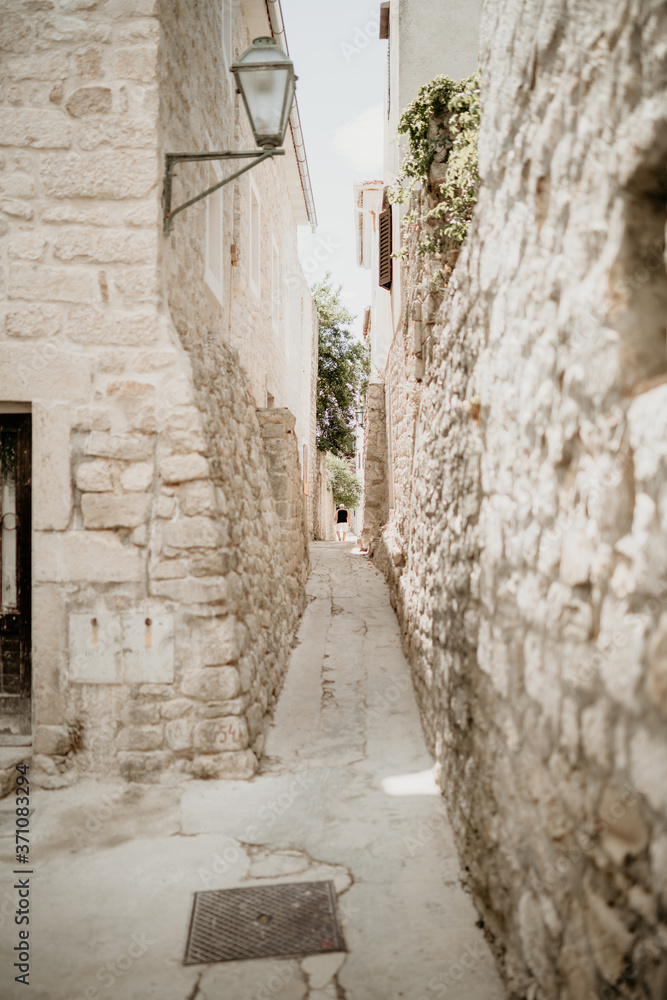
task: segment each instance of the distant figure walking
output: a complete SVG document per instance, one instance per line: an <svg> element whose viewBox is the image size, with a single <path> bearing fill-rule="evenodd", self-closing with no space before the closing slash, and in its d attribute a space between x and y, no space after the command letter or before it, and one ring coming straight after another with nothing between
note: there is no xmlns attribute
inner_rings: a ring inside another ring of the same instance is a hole
<svg viewBox="0 0 667 1000"><path fill-rule="evenodd" d="M345 541L346 534L348 530L348 512L344 505L340 504L336 512L335 525L337 540Z"/></svg>

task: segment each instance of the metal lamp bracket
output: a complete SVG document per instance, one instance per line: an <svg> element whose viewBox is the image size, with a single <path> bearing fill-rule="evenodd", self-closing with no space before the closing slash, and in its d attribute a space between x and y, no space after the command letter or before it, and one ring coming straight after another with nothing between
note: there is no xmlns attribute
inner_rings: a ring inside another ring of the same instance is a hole
<svg viewBox="0 0 667 1000"><path fill-rule="evenodd" d="M223 186L234 180L242 174L263 161L274 156L286 154L283 148L275 149L258 149L250 151L231 151L207 153L178 153L165 155L165 169L163 195L163 231L165 235L170 235L173 218L185 209L210 195ZM173 170L178 163L237 159L250 158L251 162L245 165L206 190L174 209L171 208Z"/></svg>

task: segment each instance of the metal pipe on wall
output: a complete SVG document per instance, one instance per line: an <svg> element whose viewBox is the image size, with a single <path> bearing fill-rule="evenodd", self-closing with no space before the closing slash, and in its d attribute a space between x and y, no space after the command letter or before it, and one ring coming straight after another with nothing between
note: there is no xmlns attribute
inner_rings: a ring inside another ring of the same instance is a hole
<svg viewBox="0 0 667 1000"><path fill-rule="evenodd" d="M290 116L290 128L294 144L303 192L312 231L315 232L317 225L317 219L311 185L306 154L297 102L295 97ZM265 0L268 18L273 36L287 54L289 54L280 0Z"/></svg>

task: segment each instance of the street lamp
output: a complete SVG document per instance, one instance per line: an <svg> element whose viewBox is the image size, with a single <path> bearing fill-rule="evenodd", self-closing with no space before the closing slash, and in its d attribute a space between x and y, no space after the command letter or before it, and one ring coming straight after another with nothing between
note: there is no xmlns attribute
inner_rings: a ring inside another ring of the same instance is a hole
<svg viewBox="0 0 667 1000"><path fill-rule="evenodd" d="M243 99L256 144L265 149L272 149L281 145L287 126L294 96L296 79L290 59L277 45L273 38L261 37L256 39L231 68L236 80L237 88Z"/></svg>
<svg viewBox="0 0 667 1000"><path fill-rule="evenodd" d="M356 409L355 413L358 425L363 426L365 414L365 408L363 405Z"/></svg>
<svg viewBox="0 0 667 1000"><path fill-rule="evenodd" d="M239 92L242 97L258 149L249 151L229 151L209 153L166 153L163 202L164 208L164 234L170 234L173 217L188 207L213 193L262 161L285 152L281 147L288 124L294 96L296 78L291 60L278 46L273 38L259 36L231 68ZM173 168L180 162L208 161L249 158L253 161L173 210L171 206Z"/></svg>

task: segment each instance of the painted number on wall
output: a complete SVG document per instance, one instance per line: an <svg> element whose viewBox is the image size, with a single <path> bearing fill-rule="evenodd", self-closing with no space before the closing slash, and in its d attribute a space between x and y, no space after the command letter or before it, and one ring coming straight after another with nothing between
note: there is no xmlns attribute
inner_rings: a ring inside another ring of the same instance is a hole
<svg viewBox="0 0 667 1000"><path fill-rule="evenodd" d="M222 748L229 748L235 745L242 743L244 734L241 722L240 720L231 720L225 722L221 725L215 740L216 746Z"/></svg>

